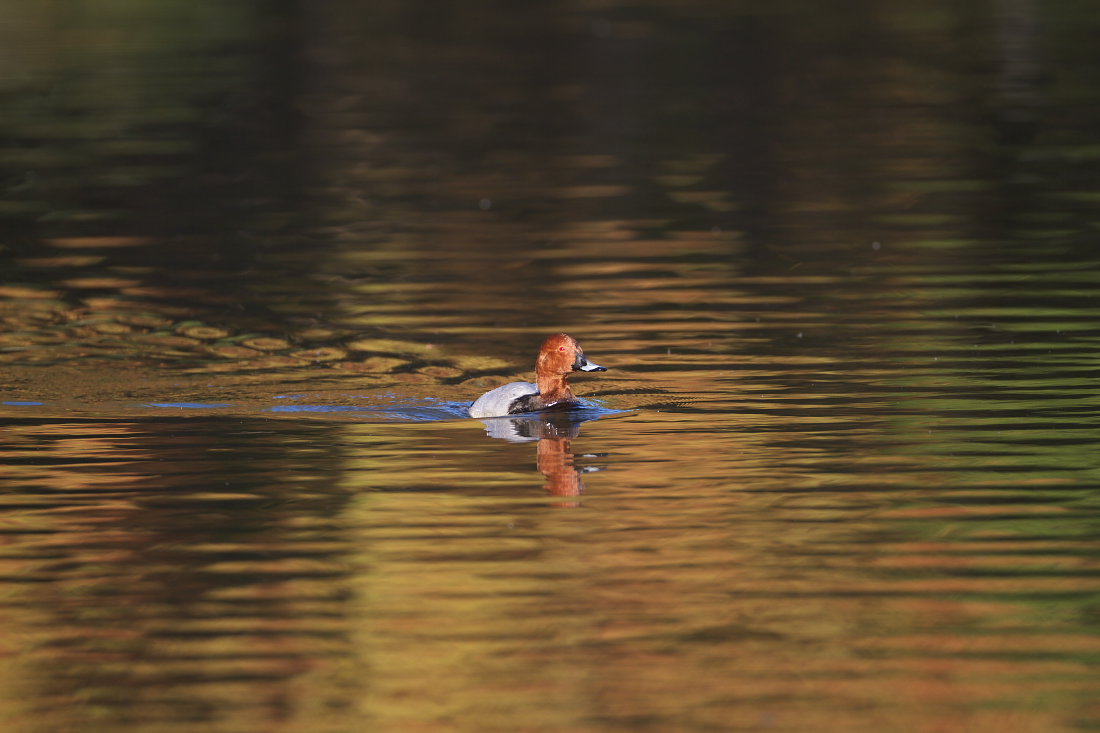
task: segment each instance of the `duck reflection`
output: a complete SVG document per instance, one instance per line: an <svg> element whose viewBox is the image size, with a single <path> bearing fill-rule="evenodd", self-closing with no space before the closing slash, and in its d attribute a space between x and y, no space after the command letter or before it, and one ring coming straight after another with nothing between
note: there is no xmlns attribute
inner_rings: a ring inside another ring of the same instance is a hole
<svg viewBox="0 0 1100 733"><path fill-rule="evenodd" d="M516 443L537 442L537 468L547 479L545 487L550 494L556 496L578 496L584 491L584 484L581 477L583 473L597 469L576 467L570 441L580 433L583 423L602 417L598 411L572 409L558 411L550 410L528 415L487 418L482 420L490 437Z"/></svg>

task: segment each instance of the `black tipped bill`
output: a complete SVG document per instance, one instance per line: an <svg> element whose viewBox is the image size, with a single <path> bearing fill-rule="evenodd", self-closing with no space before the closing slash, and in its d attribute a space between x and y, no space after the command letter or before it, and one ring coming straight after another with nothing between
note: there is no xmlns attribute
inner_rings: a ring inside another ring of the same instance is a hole
<svg viewBox="0 0 1100 733"><path fill-rule="evenodd" d="M573 366L574 371L598 372L607 371L607 368L594 363L588 362L582 354L578 354L575 362Z"/></svg>

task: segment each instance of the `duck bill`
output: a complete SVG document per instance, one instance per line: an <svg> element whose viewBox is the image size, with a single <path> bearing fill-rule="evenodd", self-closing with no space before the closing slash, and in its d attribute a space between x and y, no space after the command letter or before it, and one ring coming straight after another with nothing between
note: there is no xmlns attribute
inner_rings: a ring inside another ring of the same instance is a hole
<svg viewBox="0 0 1100 733"><path fill-rule="evenodd" d="M594 363L583 360L577 367L580 371L591 372L600 372L607 371L607 368Z"/></svg>

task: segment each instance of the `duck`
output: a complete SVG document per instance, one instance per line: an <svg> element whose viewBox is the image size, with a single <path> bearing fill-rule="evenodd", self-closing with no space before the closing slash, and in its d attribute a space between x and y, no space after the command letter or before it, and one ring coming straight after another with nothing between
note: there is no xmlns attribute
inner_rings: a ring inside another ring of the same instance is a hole
<svg viewBox="0 0 1100 733"><path fill-rule="evenodd" d="M480 396L469 408L469 414L476 418L495 417L534 412L551 408L560 409L582 404L569 387L568 376L574 371L593 372L605 372L607 368L588 361L576 339L565 333L557 333L546 338L539 350L535 365L536 383L524 382L513 382L491 390Z"/></svg>

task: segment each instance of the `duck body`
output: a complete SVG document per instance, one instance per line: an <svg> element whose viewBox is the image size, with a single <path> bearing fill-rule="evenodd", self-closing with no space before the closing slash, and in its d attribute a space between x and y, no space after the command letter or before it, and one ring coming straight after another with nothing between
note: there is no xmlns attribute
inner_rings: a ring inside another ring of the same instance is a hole
<svg viewBox="0 0 1100 733"><path fill-rule="evenodd" d="M530 398L539 394L538 385L528 382L513 382L491 390L480 397L469 407L469 414L474 417L487 417L508 415L534 411L527 408Z"/></svg>
<svg viewBox="0 0 1100 733"><path fill-rule="evenodd" d="M469 407L469 415L478 418L504 416L532 412L552 408L566 408L580 403L568 385L568 375L575 371L608 371L605 367L587 361L577 341L563 332L549 337L542 344L536 362L536 383L526 382L513 382L491 390L480 397Z"/></svg>

